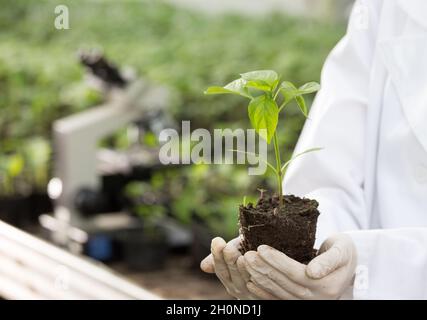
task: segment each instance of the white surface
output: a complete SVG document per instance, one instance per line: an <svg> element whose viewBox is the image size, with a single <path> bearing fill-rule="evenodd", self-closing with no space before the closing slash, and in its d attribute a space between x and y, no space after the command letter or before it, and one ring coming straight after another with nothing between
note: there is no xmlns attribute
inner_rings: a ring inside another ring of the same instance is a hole
<svg viewBox="0 0 427 320"><path fill-rule="evenodd" d="M140 299L144 300L151 299L159 299L159 297L146 290L141 288L116 274L111 270L102 265L83 257L76 256L10 226L0 221L0 296L11 299Z"/></svg>

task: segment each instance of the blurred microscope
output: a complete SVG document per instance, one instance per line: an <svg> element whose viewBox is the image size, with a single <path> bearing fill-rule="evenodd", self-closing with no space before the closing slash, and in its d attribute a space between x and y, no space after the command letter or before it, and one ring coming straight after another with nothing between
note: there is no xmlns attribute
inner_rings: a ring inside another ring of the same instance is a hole
<svg viewBox="0 0 427 320"><path fill-rule="evenodd" d="M89 251L89 255L101 260L108 260L114 253L112 234L118 230L126 230L138 227L141 223L139 218L126 212L122 197L123 188L129 181L146 179L152 169L159 165L157 151L144 147L139 143L125 151L99 148L100 140L113 134L120 129L126 127L129 133L137 142L146 129L157 135L162 129L175 126L168 112L168 91L163 87L153 85L135 76L130 72L121 72L101 54L97 52L80 53L80 61L87 68L89 80L103 92L106 103L55 121L53 125L54 151L54 177L48 184L48 194L54 201L54 213L40 216L40 223L54 243L76 253ZM178 230L171 242L177 243L189 241L189 237Z"/></svg>

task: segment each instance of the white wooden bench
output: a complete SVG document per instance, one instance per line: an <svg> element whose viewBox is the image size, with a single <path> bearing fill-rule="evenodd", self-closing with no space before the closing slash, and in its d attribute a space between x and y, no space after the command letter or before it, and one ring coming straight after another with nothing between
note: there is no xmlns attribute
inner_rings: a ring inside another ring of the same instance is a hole
<svg viewBox="0 0 427 320"><path fill-rule="evenodd" d="M134 284L103 265L86 257L74 255L64 250L0 221L0 297L7 299L140 299L144 300L151 299L161 299L158 296Z"/></svg>

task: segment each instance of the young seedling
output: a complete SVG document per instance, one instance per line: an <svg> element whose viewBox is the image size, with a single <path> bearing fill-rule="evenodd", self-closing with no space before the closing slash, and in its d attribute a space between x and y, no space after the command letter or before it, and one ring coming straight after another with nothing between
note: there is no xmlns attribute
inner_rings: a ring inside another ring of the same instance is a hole
<svg viewBox="0 0 427 320"><path fill-rule="evenodd" d="M279 142L276 130L279 120L280 113L290 102L295 101L304 116L307 117L307 107L303 96L318 91L320 87L318 83L314 82L309 82L297 88L294 84L288 81L282 81L276 72L271 70L259 70L241 74L241 77L222 87L216 86L209 87L204 94L230 94L239 95L245 98L249 99L248 109L248 113L251 124L258 134L269 144L273 143L274 152L276 161L275 165L268 163L268 167L272 170L276 177L277 183L277 191L279 199L279 208L284 205L283 197L282 184L283 175L288 165L295 159L300 156L309 152L320 150L322 148L313 148L305 151L294 156L283 164L281 158L281 154L279 146Z"/></svg>
<svg viewBox="0 0 427 320"><path fill-rule="evenodd" d="M281 112L291 101L295 101L304 116L307 117L307 107L304 99L305 95L316 92L319 88L319 84L310 82L298 87L288 81L282 81L276 72L269 70L260 70L241 74L240 78L235 80L223 87L210 87L206 90L205 94L234 94L249 99L248 108L248 115L253 128L269 145L273 145L276 160L275 164L267 163L268 167L272 170L276 177L277 183L277 196L271 195L266 195L265 190L261 190L261 195L256 205L249 203L244 199L243 204L239 206L239 219L241 239L241 253L257 249L259 245L266 244L283 252L288 256L302 263L306 263L314 257L316 252L313 248L315 237L317 219L319 214L317 201L292 195L283 195L282 188L282 180L285 169L296 158L306 153L318 150L321 148L312 148L296 155L286 162L282 163L278 137L276 130ZM234 150L240 153L245 151Z"/></svg>

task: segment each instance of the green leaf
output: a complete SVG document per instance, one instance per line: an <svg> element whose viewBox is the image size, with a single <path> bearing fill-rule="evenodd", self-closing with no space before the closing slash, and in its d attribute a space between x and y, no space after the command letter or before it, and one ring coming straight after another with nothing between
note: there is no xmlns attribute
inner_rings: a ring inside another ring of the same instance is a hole
<svg viewBox="0 0 427 320"><path fill-rule="evenodd" d="M235 94L243 96L248 98L252 98L247 88L246 87L246 81L242 79L237 79L224 86L225 87L213 86L208 88L204 93L207 94Z"/></svg>
<svg viewBox="0 0 427 320"><path fill-rule="evenodd" d="M304 115L306 118L308 114L308 113L305 101L303 97L301 96L296 96L295 98L298 105L301 111Z"/></svg>
<svg viewBox="0 0 427 320"><path fill-rule="evenodd" d="M320 86L317 82L310 82L305 84L297 89L295 85L288 81L283 81L280 86L280 90L284 98L284 101L279 112L290 100L295 99L299 107L303 114L307 117L308 112L306 104L304 98L301 96L303 95L315 92L315 91L319 90Z"/></svg>
<svg viewBox="0 0 427 320"><path fill-rule="evenodd" d="M235 93L230 90L225 89L224 87L216 86L210 86L212 87L208 87L204 92L204 94L224 94Z"/></svg>
<svg viewBox="0 0 427 320"><path fill-rule="evenodd" d="M317 148L314 148L308 149L300 153L295 155L290 159L282 166L281 171L282 173L286 167L294 160L304 154L316 151L322 150L324 148L315 147Z"/></svg>
<svg viewBox="0 0 427 320"><path fill-rule="evenodd" d="M298 90L299 93L302 94L307 94L315 92L319 90L320 89L320 85L316 82L309 82L301 86Z"/></svg>
<svg viewBox="0 0 427 320"><path fill-rule="evenodd" d="M272 98L266 95L262 95L252 99L248 107L248 112L251 123L253 127L259 135L269 143L270 143L276 129L278 121L278 116L279 112L278 107L276 103Z"/></svg>
<svg viewBox="0 0 427 320"><path fill-rule="evenodd" d="M247 81L246 86L246 87L253 88L263 91L267 92L271 92L272 91L272 87L267 83L264 81L260 80L254 81L255 80L251 81Z"/></svg>
<svg viewBox="0 0 427 320"><path fill-rule="evenodd" d="M241 74L242 79L243 79L247 81L254 81L256 82L261 81L265 83L272 88L276 86L279 78L278 74L275 71L271 70L256 70L258 71L253 71Z"/></svg>
<svg viewBox="0 0 427 320"><path fill-rule="evenodd" d="M295 85L288 81L283 81L280 86L280 90L285 100L284 102L285 104L292 100L293 99L299 94L298 90L295 86Z"/></svg>

